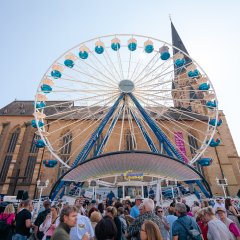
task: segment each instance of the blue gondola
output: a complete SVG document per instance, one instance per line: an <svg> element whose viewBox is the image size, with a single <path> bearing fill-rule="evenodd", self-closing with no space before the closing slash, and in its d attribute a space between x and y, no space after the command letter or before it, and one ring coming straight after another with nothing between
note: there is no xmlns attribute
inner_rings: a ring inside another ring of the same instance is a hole
<svg viewBox="0 0 240 240"><path fill-rule="evenodd" d="M212 108L217 107L217 104L215 100L214 101L210 101L206 102L206 106L209 108Z"/></svg>
<svg viewBox="0 0 240 240"><path fill-rule="evenodd" d="M102 54L104 51L104 47L102 46L96 46L95 48L95 52L98 54Z"/></svg>
<svg viewBox="0 0 240 240"><path fill-rule="evenodd" d="M211 147L215 147L220 146L218 145L222 142L221 141L219 138L215 140L213 139L211 140L209 146ZM210 141L205 142L208 144L209 142Z"/></svg>
<svg viewBox="0 0 240 240"><path fill-rule="evenodd" d="M212 159L210 158L202 158L198 160L197 159L197 163L202 166L210 166L212 163Z"/></svg>
<svg viewBox="0 0 240 240"><path fill-rule="evenodd" d="M37 128L37 124L35 119L34 118L31 122L31 124L33 128ZM44 125L45 124L41 121L38 121L38 127L43 127Z"/></svg>
<svg viewBox="0 0 240 240"><path fill-rule="evenodd" d="M213 126L215 126L216 124L216 119L210 119L209 124ZM219 119L217 123L217 128L218 127L221 126L223 121L221 120L223 119Z"/></svg>
<svg viewBox="0 0 240 240"><path fill-rule="evenodd" d="M64 65L70 68L73 68L74 66L74 61L70 59L67 59L64 61Z"/></svg>
<svg viewBox="0 0 240 240"><path fill-rule="evenodd" d="M192 71L192 70L188 72L188 77L193 78L198 77L199 76L199 72L196 68L195 70Z"/></svg>
<svg viewBox="0 0 240 240"><path fill-rule="evenodd" d="M52 70L54 71L51 71L51 76L56 79L61 78L62 75L60 71L56 70Z"/></svg>
<svg viewBox="0 0 240 240"><path fill-rule="evenodd" d="M160 54L160 58L163 60L166 60L170 58L169 48L166 46L162 46L159 50Z"/></svg>
<svg viewBox="0 0 240 240"><path fill-rule="evenodd" d="M132 42L128 44L128 49L131 51L135 51L137 47L137 44L134 42Z"/></svg>
<svg viewBox="0 0 240 240"><path fill-rule="evenodd" d="M38 139L35 143L35 146L38 148L42 148L46 146L46 145L42 139Z"/></svg>
<svg viewBox="0 0 240 240"><path fill-rule="evenodd" d="M56 166L58 162L59 161L52 159L48 159L50 160L43 160L43 163L45 167L52 168Z"/></svg>
<svg viewBox="0 0 240 240"><path fill-rule="evenodd" d="M41 88L42 92L46 93L50 93L52 91L52 87L46 84L42 84L44 85L41 85Z"/></svg>
<svg viewBox="0 0 240 240"><path fill-rule="evenodd" d="M120 43L113 43L112 42L111 47L114 51L116 51L120 49Z"/></svg>
<svg viewBox="0 0 240 240"><path fill-rule="evenodd" d="M198 89L201 90L205 91L209 90L210 86L210 84L206 83L202 83L199 87Z"/></svg>
<svg viewBox="0 0 240 240"><path fill-rule="evenodd" d="M153 45L151 44L147 45L145 47L145 52L148 53L152 53L154 49Z"/></svg>
<svg viewBox="0 0 240 240"><path fill-rule="evenodd" d="M186 61L183 57L182 59L176 59L175 64L176 67L181 67L185 65Z"/></svg>
<svg viewBox="0 0 240 240"><path fill-rule="evenodd" d="M44 102L40 101L42 102L37 102L36 104L36 108L39 109L40 108L44 108L46 106L45 102ZM34 103L33 104L34 106Z"/></svg>
<svg viewBox="0 0 240 240"><path fill-rule="evenodd" d="M79 53L79 57L82 59L87 59L88 57L88 52L86 51L80 51Z"/></svg>

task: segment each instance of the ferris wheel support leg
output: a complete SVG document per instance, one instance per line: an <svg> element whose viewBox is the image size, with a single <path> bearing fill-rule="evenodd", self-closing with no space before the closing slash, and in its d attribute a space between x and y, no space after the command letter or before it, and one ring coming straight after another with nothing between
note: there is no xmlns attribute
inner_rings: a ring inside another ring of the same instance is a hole
<svg viewBox="0 0 240 240"><path fill-rule="evenodd" d="M169 156L173 157L174 154L175 156L175 157L184 162L184 161L180 154L179 153L171 143L168 139L167 137L156 123L147 113L132 93L129 93L129 95L132 100L142 115L145 120L148 124L159 141L160 143L163 142L163 144L164 148Z"/></svg>
<svg viewBox="0 0 240 240"><path fill-rule="evenodd" d="M120 115L121 114L124 107L124 104L123 104L118 112L117 116L115 117L110 126L105 136L97 150L95 151L94 156L94 157L100 155L102 153L103 149L103 148L107 142L113 130L114 126L115 126L118 119Z"/></svg>
<svg viewBox="0 0 240 240"><path fill-rule="evenodd" d="M92 135L85 145L80 153L76 158L71 167L75 167L78 163L81 163L85 161L87 157L94 145L98 138L101 134L104 128L109 120L112 116L117 107L124 96L122 93L114 104L110 109L109 111Z"/></svg>
<svg viewBox="0 0 240 240"><path fill-rule="evenodd" d="M157 153L158 153L158 151L150 136L147 133L144 127L140 122L133 112L130 109L131 115L132 115L140 130L145 139L145 140L152 152Z"/></svg>
<svg viewBox="0 0 240 240"><path fill-rule="evenodd" d="M204 188L208 186L204 186L204 185L200 180L196 180L196 183L200 189L206 197L207 198L211 198L212 196L212 194L210 188L207 190L208 189Z"/></svg>

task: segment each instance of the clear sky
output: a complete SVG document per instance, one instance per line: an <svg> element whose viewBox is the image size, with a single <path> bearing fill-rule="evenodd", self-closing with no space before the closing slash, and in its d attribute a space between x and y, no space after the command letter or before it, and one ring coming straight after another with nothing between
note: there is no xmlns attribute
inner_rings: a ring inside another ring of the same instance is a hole
<svg viewBox="0 0 240 240"><path fill-rule="evenodd" d="M22 100L33 100L38 85L42 76L55 59L68 49L88 39L99 36L116 33L134 33L152 36L171 43L171 34L169 14L189 53L203 68L209 76L215 88L219 102L219 108L224 111L237 148L240 154L240 109L238 105L240 101L240 80L238 75L240 68L240 0L223 1L211 0L194 1L190 0L121 0L117 1L101 0L40 0L6 0L0 2L0 58L1 80L0 108L4 106L15 99Z"/></svg>

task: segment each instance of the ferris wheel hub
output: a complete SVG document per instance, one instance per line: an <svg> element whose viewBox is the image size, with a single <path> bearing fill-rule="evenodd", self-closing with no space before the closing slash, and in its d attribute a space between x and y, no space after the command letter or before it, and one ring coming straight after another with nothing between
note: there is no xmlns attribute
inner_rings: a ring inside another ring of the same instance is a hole
<svg viewBox="0 0 240 240"><path fill-rule="evenodd" d="M133 82L131 80L125 79L126 80L121 80L119 83L119 88L122 93L129 93L133 92L134 88L135 87Z"/></svg>

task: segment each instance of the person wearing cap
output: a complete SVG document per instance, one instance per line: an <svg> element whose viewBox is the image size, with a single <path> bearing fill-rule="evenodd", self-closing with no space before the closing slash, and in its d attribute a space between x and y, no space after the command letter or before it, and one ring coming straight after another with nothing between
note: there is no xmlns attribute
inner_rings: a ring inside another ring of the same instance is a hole
<svg viewBox="0 0 240 240"><path fill-rule="evenodd" d="M142 202L143 198L139 195L137 197L136 195L135 201L135 205L131 208L130 213L130 215L134 218L138 217L140 215L139 206Z"/></svg>
<svg viewBox="0 0 240 240"><path fill-rule="evenodd" d="M235 239L240 240L240 229L238 227L232 220L227 217L226 210L220 207L219 206L216 210L216 213L221 221L225 224L231 233L232 234L232 238Z"/></svg>

